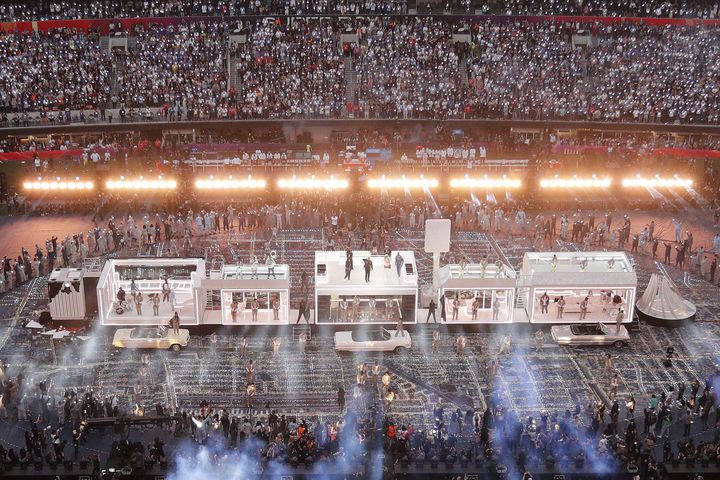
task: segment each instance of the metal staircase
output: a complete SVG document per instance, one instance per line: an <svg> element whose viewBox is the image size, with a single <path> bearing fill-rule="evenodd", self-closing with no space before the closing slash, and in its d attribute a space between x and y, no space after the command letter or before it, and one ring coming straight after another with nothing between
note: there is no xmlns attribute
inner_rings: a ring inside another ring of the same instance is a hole
<svg viewBox="0 0 720 480"><path fill-rule="evenodd" d="M239 90L239 86L237 70L237 58L228 55L227 61L228 69L228 88L231 86L235 87L236 90Z"/></svg>
<svg viewBox="0 0 720 480"><path fill-rule="evenodd" d="M518 289L517 294L515 300L515 308L525 310L525 295L527 292L527 287L523 287L525 288Z"/></svg>
<svg viewBox="0 0 720 480"><path fill-rule="evenodd" d="M113 55L111 77L111 94L116 95L120 92L121 88L121 84L119 80L123 75L125 71L126 66L125 62L126 54L127 53L124 52Z"/></svg>
<svg viewBox="0 0 720 480"><path fill-rule="evenodd" d="M461 83L464 88L468 88L469 85L467 59L466 54L461 54L459 62L459 71Z"/></svg>
<svg viewBox="0 0 720 480"><path fill-rule="evenodd" d="M221 306L220 291L218 290L206 290L206 295L205 310L220 310Z"/></svg>
<svg viewBox="0 0 720 480"><path fill-rule="evenodd" d="M355 102L356 96L356 74L351 56L346 56L348 57L344 57L344 74L346 85L346 97L347 103Z"/></svg>

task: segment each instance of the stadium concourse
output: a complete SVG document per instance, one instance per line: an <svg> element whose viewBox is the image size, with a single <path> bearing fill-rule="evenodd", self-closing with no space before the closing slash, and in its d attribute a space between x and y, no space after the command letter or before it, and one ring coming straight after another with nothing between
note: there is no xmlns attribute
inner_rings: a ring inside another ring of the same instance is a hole
<svg viewBox="0 0 720 480"><path fill-rule="evenodd" d="M720 49L718 5L707 1L387 0L204 0L90 1L0 1L0 255L0 478L343 479L708 479L720 476L720 111ZM642 310L645 289L660 279L671 299L695 314L685 319L669 304L655 317ZM449 219L449 247L441 246L444 226Z"/></svg>

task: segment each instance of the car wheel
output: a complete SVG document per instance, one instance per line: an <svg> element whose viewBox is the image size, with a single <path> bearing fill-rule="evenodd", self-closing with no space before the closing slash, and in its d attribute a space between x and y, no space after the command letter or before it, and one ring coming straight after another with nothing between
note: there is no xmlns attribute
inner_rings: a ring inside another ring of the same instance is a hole
<svg viewBox="0 0 720 480"><path fill-rule="evenodd" d="M170 347L171 349L171 350L175 352L179 352L181 350L181 346L178 344L174 344Z"/></svg>
<svg viewBox="0 0 720 480"><path fill-rule="evenodd" d="M617 348L621 348L626 344L622 341L619 340L614 342L614 346Z"/></svg>
<svg viewBox="0 0 720 480"><path fill-rule="evenodd" d="M394 349L394 353L399 354L401 354L406 353L407 349L405 347L399 346Z"/></svg>

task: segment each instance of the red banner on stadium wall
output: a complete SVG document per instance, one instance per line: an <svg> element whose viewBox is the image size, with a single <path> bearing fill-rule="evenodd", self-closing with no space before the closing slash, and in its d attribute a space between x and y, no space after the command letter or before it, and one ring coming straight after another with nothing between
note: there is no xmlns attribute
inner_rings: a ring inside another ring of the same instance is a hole
<svg viewBox="0 0 720 480"><path fill-rule="evenodd" d="M0 161L33 161L36 154L41 159L59 158L64 156L77 157L81 155L83 151L82 149L73 149L71 150L47 150L32 152L33 151L21 152L12 152L0 153Z"/></svg>
<svg viewBox="0 0 720 480"><path fill-rule="evenodd" d="M80 30L97 29L101 35L109 35L109 25L122 23L124 31L128 31L130 26L140 24L147 27L151 24L165 26L201 22L223 22L232 23L241 20L261 20L271 22L277 21L284 24L296 17L289 16L254 16L250 15L241 17L237 16L225 16L155 17L107 19L59 20L51 20L32 22L0 22L0 31L8 33L18 32L26 32L35 30L45 32L51 29L60 28L68 28ZM497 22L531 22L552 21L558 23L566 22L611 24L618 23L634 23L659 26L673 25L678 26L690 26L697 25L716 26L720 25L720 19L651 18L647 17L611 17L589 16L514 16L492 15L479 15L477 16L443 16L445 19L472 22L492 21ZM343 15L297 15L298 18L350 18ZM375 15L359 15L352 18L373 17ZM396 15L401 18L406 15ZM427 15L416 15L421 17Z"/></svg>
<svg viewBox="0 0 720 480"><path fill-rule="evenodd" d="M92 27L97 27L96 23L101 22L105 23L107 20L96 20L87 19L83 20L59 20L37 21L37 31L46 32L53 29L64 28L70 28L83 31L87 31ZM99 32L103 35L107 35L109 30L106 26L105 31Z"/></svg>
<svg viewBox="0 0 720 480"><path fill-rule="evenodd" d="M24 21L22 22L0 22L0 32L5 33L28 32L33 32L33 22Z"/></svg>

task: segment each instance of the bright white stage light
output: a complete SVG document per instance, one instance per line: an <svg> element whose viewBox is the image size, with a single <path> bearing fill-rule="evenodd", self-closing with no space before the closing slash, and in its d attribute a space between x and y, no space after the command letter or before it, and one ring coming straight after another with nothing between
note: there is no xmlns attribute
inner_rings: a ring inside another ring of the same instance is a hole
<svg viewBox="0 0 720 480"><path fill-rule="evenodd" d="M206 179L197 179L195 182L196 189L201 190L213 190L217 191L228 190L253 190L266 188L267 182L263 179L255 179L250 176L238 178L234 178L230 176L226 178L217 179L212 176Z"/></svg>
<svg viewBox="0 0 720 480"><path fill-rule="evenodd" d="M83 181L78 177L73 180L64 180L59 177L55 180L51 181L43 180L39 177L35 180L23 182L23 189L29 191L89 191L94 189L94 183L91 181Z"/></svg>
<svg viewBox="0 0 720 480"><path fill-rule="evenodd" d="M349 187L349 180L342 178L337 178L333 176L325 177L317 177L313 176L300 178L294 176L288 179L279 179L277 183L278 188L283 189L312 190L334 190L345 189Z"/></svg>
<svg viewBox="0 0 720 480"><path fill-rule="evenodd" d="M407 177L403 175L400 177L387 177L384 175L377 179L370 179L368 182L368 188L389 189L415 189L436 188L439 183L437 179L427 178L421 175L420 177Z"/></svg>
<svg viewBox="0 0 720 480"><path fill-rule="evenodd" d="M121 176L120 179L110 180L106 181L106 188L109 190L161 190L165 191L177 189L177 182L172 179L164 179L160 176L155 179L146 179L142 176L136 179L129 179Z"/></svg>
<svg viewBox="0 0 720 480"><path fill-rule="evenodd" d="M667 188L680 187L684 187L688 188L693 186L693 182L691 179L685 179L681 178L676 175L670 178L663 178L658 175L654 177L645 178L638 174L634 177L625 178L622 182L623 187L631 188L638 187Z"/></svg>
<svg viewBox="0 0 720 480"><path fill-rule="evenodd" d="M540 179L540 188L557 189L593 188L609 188L612 184L612 180L607 177L598 178L595 174L591 177L585 178L575 176L568 178L563 178L556 175L555 177L547 179Z"/></svg>
<svg viewBox="0 0 720 480"><path fill-rule="evenodd" d="M467 188L472 189L476 188L481 189L515 189L521 187L522 183L519 179L511 179L504 175L500 178L493 178L486 175L482 177L469 177L469 175L465 175L464 177L460 178L451 179L450 184L451 188Z"/></svg>

